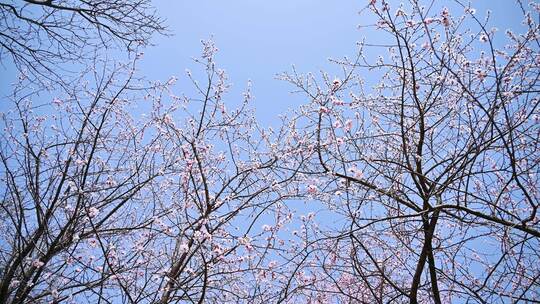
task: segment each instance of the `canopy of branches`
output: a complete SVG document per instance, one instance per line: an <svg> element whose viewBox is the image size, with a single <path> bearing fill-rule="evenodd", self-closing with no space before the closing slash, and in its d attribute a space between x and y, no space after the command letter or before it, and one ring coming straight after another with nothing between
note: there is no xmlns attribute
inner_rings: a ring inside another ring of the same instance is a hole
<svg viewBox="0 0 540 304"><path fill-rule="evenodd" d="M540 4L517 0L523 21L520 28L501 32L491 27L488 17L459 1L431 1L409 0L402 4L367 0L361 13L378 21L367 25L385 38L385 44L358 43L356 56L332 61L343 71L339 77L293 71L278 75L304 97L306 103L282 116L275 128L261 128L251 107L252 97L249 85L235 108L224 99L230 86L227 75L216 63L217 48L212 40L202 40L202 54L194 60L199 72L185 75L193 95L180 95L176 77L164 82L146 81L137 70L141 50L153 35L168 33L148 0L87 1L71 0L0 2L0 61L16 66L19 76L8 96L2 96L5 110L0 115L0 303L539 303L540 287ZM105 59L113 50L127 54L127 60Z"/></svg>

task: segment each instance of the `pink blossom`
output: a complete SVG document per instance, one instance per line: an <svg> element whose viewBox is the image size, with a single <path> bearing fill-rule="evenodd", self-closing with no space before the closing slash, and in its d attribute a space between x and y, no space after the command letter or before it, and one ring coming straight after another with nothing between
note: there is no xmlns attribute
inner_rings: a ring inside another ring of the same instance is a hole
<svg viewBox="0 0 540 304"><path fill-rule="evenodd" d="M266 231L267 232L272 230L272 227L270 225L266 225L266 224L262 226L263 231Z"/></svg>
<svg viewBox="0 0 540 304"><path fill-rule="evenodd" d="M449 15L449 11L447 7L444 7L441 13L441 16L444 17L448 17Z"/></svg>
<svg viewBox="0 0 540 304"><path fill-rule="evenodd" d="M445 27L449 27L450 25L450 21L449 17L443 17L442 20L442 22Z"/></svg>
<svg viewBox="0 0 540 304"><path fill-rule="evenodd" d="M59 296L59 291L56 289L52 289L51 292L51 296L52 294L53 298L58 298Z"/></svg>
<svg viewBox="0 0 540 304"><path fill-rule="evenodd" d="M181 254L189 251L189 246L187 245L189 244L184 243L180 244L178 248L179 248L179 251Z"/></svg>
<svg viewBox="0 0 540 304"><path fill-rule="evenodd" d="M163 123L164 123L169 125L173 123L173 120L171 116L167 114L168 115L164 115L163 118Z"/></svg>
<svg viewBox="0 0 540 304"><path fill-rule="evenodd" d="M90 246L94 248L97 247L98 243L99 242L95 239L93 238L88 241L88 242Z"/></svg>
<svg viewBox="0 0 540 304"><path fill-rule="evenodd" d="M91 207L91 209L90 207L88 211L88 215L91 219L92 218L98 215L99 214L99 210L97 208L93 207Z"/></svg>
<svg viewBox="0 0 540 304"><path fill-rule="evenodd" d="M488 42L488 36L484 34L482 34L481 36L480 34L479 41L484 43L487 42Z"/></svg>
<svg viewBox="0 0 540 304"><path fill-rule="evenodd" d="M336 91L341 85L342 83L340 79L339 78L335 78L332 83L332 91Z"/></svg>
<svg viewBox="0 0 540 304"><path fill-rule="evenodd" d="M108 176L105 182L107 186L111 187L115 185L116 184L113 177L112 176Z"/></svg>
<svg viewBox="0 0 540 304"><path fill-rule="evenodd" d="M349 171L353 176L356 179L361 179L363 178L363 174L362 171L359 170L356 165L352 165L354 166L350 168Z"/></svg>
<svg viewBox="0 0 540 304"><path fill-rule="evenodd" d="M448 8L445 7L441 13L442 18L442 22L445 27L449 27L450 25L450 17Z"/></svg>
<svg viewBox="0 0 540 304"><path fill-rule="evenodd" d="M350 131L352 128L353 124L352 119L351 121L350 119L346 121L345 124L344 130L346 131Z"/></svg>
<svg viewBox="0 0 540 304"><path fill-rule="evenodd" d="M9 286L10 288L14 288L18 286L20 283L20 281L18 280L12 280Z"/></svg>
<svg viewBox="0 0 540 304"><path fill-rule="evenodd" d="M469 7L468 7L465 9L465 13L470 13L468 14L474 15L476 13L476 9Z"/></svg>
<svg viewBox="0 0 540 304"><path fill-rule="evenodd" d="M484 71L480 69L476 69L475 72L476 77L481 81L482 81L487 77L487 73Z"/></svg>
<svg viewBox="0 0 540 304"><path fill-rule="evenodd" d="M424 21L426 25L428 25L434 22L435 21L437 20L434 18L428 17L427 19L426 17Z"/></svg>
<svg viewBox="0 0 540 304"><path fill-rule="evenodd" d="M312 184L311 184L307 186L307 192L310 194L316 194L318 190L317 186Z"/></svg>
<svg viewBox="0 0 540 304"><path fill-rule="evenodd" d="M333 99L332 97L332 103L335 105L339 106L344 105L344 101L334 97Z"/></svg>
<svg viewBox="0 0 540 304"><path fill-rule="evenodd" d="M39 268L40 268L46 264L39 259L37 259L33 261L32 264L34 267Z"/></svg>

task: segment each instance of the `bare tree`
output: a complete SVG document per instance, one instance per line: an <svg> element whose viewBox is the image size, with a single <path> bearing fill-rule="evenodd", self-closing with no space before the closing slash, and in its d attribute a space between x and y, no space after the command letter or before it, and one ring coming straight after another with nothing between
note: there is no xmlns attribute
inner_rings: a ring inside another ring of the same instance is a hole
<svg viewBox="0 0 540 304"><path fill-rule="evenodd" d="M536 302L540 296L539 239L539 123L540 66L538 4L518 1L516 8L523 13L522 33L500 32L488 26L490 15L480 18L473 8L456 1L447 3L451 8L441 7L439 2L412 0L396 8L385 1L372 1L366 9L377 20L373 26L381 35L376 44L361 42L357 58L334 61L343 68L343 75L335 79L324 73L321 81L311 74L301 75L295 71L282 75L311 101L287 120L288 132L284 131L278 136L284 161L275 168L280 172L294 172L300 196L324 203L324 208L312 208L312 212L331 211L331 216L315 216L304 224L299 240L305 244L284 258L283 275L289 278L281 287L280 300L365 303ZM373 84L374 75L380 80Z"/></svg>
<svg viewBox="0 0 540 304"><path fill-rule="evenodd" d="M69 74L76 74L80 67L75 67L76 63L91 63L96 54L103 54L103 50L111 50L117 48L130 51L137 49L139 45L147 45L153 32L165 33L163 22L155 13L149 0L86 1L72 0L27 0L19 1L0 2L0 61L4 64L10 62L14 63L20 73L50 86L59 86Z"/></svg>

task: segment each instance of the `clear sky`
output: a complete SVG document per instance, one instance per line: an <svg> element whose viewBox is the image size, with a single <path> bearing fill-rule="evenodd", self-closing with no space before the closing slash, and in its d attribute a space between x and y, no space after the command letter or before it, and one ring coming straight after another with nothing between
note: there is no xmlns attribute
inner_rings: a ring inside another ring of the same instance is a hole
<svg viewBox="0 0 540 304"><path fill-rule="evenodd" d="M231 93L226 96L234 104L234 99L238 99L249 78L253 83L254 104L259 121L265 126L276 124L276 116L305 102L301 96L290 96L291 86L274 78L277 73L291 70L292 63L302 72L317 72L322 69L339 74L326 59L355 56L355 43L363 38L376 39L378 34L373 30L359 31L357 26L371 21L365 20L366 14L361 15L357 13L369 2L365 0L274 0L270 1L256 0L216 0L180 1L160 0L155 2L160 15L167 19L167 23L174 37L157 37L154 41L158 46L147 49L141 70L149 79L165 79L171 75L183 76L185 68L194 67L189 58L200 53L200 39L206 39L212 35L220 51L217 57L218 64L227 71L233 85ZM513 27L520 23L519 15L512 1L502 0L479 0L472 3L480 16L488 9L493 10L496 24L502 30L508 27ZM182 90L182 86L185 82L180 81L177 89ZM390 1L395 7L400 1Z"/></svg>
<svg viewBox="0 0 540 304"><path fill-rule="evenodd" d="M233 85L231 92L226 99L240 99L240 92L246 85L248 79L252 80L257 116L264 125L272 124L273 119L288 108L298 106L302 101L301 96L293 97L289 94L291 87L282 81L275 80L276 73L290 70L293 63L301 71L315 71L329 68L327 58L331 56L341 57L345 55L355 55L355 42L361 38L357 29L359 1L322 1L318 0L272 1L246 0L222 1L170 1L162 0L156 2L160 14L165 17L174 36L153 39L160 46L146 50L141 70L150 78L163 79L170 75L183 75L185 68L193 65L190 61L190 57L200 54L200 39L212 36L220 51L217 57L217 64L226 70Z"/></svg>
<svg viewBox="0 0 540 304"><path fill-rule="evenodd" d="M245 88L248 79L252 80L254 100L258 119L264 126L277 125L276 116L307 101L300 96L292 96L288 93L293 87L274 78L277 73L291 70L293 63L300 72L317 72L322 69L338 75L338 71L332 68L327 59L355 55L355 43L365 37L369 40L376 39L378 33L373 30L358 31L357 26L368 22L365 15L358 15L359 10L367 4L367 0L234 0L199 0L195 1L177 0L155 0L158 14L164 17L172 35L168 37L154 37L153 42L157 45L146 49L144 59L140 66L140 73L150 79L166 80L171 75L181 76L176 89L180 94L188 84L184 77L186 68L195 69L190 57L199 55L201 48L200 39L206 39L212 36L220 50L217 59L219 66L227 71L233 86L226 98L233 104L241 98L240 92ZM519 25L518 12L513 1L501 0L478 0L471 2L481 16L486 9L492 9L494 13L494 22L501 30ZM3 97L9 91L9 85L16 75L9 63L4 62L4 67L0 67L0 92ZM395 8L400 1L390 1ZM436 0L443 6L447 1Z"/></svg>

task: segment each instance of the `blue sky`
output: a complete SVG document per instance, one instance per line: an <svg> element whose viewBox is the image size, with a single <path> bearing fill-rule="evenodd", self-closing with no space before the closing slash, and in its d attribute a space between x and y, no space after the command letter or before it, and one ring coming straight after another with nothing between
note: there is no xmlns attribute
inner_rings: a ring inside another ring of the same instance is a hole
<svg viewBox="0 0 540 304"><path fill-rule="evenodd" d="M328 62L327 58L353 57L356 51L355 43L365 37L369 40L377 38L378 33L373 30L358 30L357 25L371 22L365 19L368 14L357 14L369 2L366 0L344 0L336 1L314 0L241 0L223 1L218 0L178 1L159 0L155 2L159 14L164 17L173 37L157 37L153 40L158 46L146 50L144 61L140 66L141 72L150 79L165 79L172 75L184 76L184 69L194 67L190 58L200 53L200 39L206 39L212 36L220 51L217 57L218 65L227 71L233 86L227 98L232 103L241 98L240 92L245 88L248 79L252 80L254 101L257 117L263 126L277 125L277 115L306 102L302 97L289 94L292 88L288 83L274 79L277 73L291 70L292 63L301 72L317 72L322 69L339 75L338 71ZM493 21L501 30L518 25L520 21L519 12L512 1L500 0L482 0L471 3L481 17L487 8L493 10L495 17ZM188 83L181 78L177 91ZM396 7L400 1L390 1Z"/></svg>
<svg viewBox="0 0 540 304"><path fill-rule="evenodd" d="M156 2L159 13L167 19L167 23L174 36L170 37L159 37L153 41L159 46L147 50L140 70L151 79L164 79L171 75L183 76L185 68L193 66L189 57L200 54L200 40L212 36L220 50L217 59L218 65L227 71L233 86L227 99L241 99L240 93L250 78L253 82L254 104L257 111L257 116L263 125L273 124L274 117L290 108L298 106L303 100L300 96L290 96L291 86L274 78L277 73L290 70L293 63L302 71L313 71L330 68L326 58L333 56L355 55L355 42L361 38L355 27L359 21L357 12L360 7L357 1L343 1L338 5L332 1L307 0L289 1L266 1L250 0L228 1L168 1L162 0ZM182 89L182 79L177 89Z"/></svg>
<svg viewBox="0 0 540 304"><path fill-rule="evenodd" d="M180 94L183 90L189 91L189 84L184 76L186 68L197 70L190 57L199 55L201 48L200 40L213 37L220 51L217 58L218 66L226 70L233 86L225 101L234 104L241 99L241 93L249 79L253 84L252 91L255 98L253 105L256 109L257 117L263 126L277 125L277 115L306 102L302 96L289 94L293 87L274 78L277 73L291 70L292 63L301 72L329 71L331 75L339 75L338 71L328 62L327 58L353 57L356 50L355 43L365 37L371 41L381 35L374 30L358 30L357 25L368 23L367 14L359 15L359 11L367 4L367 0L344 0L336 1L314 0L232 0L228 1L218 0L185 1L155 0L155 4L159 15L165 18L172 36L156 36L153 40L154 46L146 49L144 59L140 65L140 73L150 80L165 80L172 76L181 76L176 89ZM493 23L502 30L520 25L519 12L512 1L502 0L479 0L472 3L481 17L487 8L494 11ZM9 84L13 82L16 72L9 62L4 61L0 69L0 93L3 97L9 91ZM398 6L399 1L390 1L392 7ZM438 1L439 5L445 5L448 1Z"/></svg>

